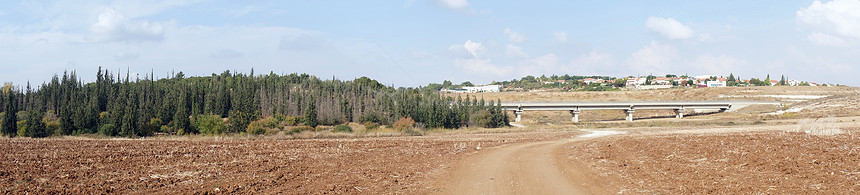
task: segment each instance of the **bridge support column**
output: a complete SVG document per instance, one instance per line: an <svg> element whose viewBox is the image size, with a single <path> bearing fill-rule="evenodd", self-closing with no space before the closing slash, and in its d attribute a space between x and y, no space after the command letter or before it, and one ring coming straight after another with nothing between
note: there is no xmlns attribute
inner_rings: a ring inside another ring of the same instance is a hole
<svg viewBox="0 0 860 195"><path fill-rule="evenodd" d="M625 109L626 116L626 120L630 122L634 121L633 120L633 113L636 111L633 109L627 109L626 111Z"/></svg>
<svg viewBox="0 0 860 195"><path fill-rule="evenodd" d="M520 122L521 120L521 116L523 113L523 111L521 110L515 110L514 113L516 117L515 118L515 122Z"/></svg>
<svg viewBox="0 0 860 195"><path fill-rule="evenodd" d="M675 111L677 120L678 119L679 119L683 118L685 110L684 108L680 108L682 109L676 109Z"/></svg>
<svg viewBox="0 0 860 195"><path fill-rule="evenodd" d="M578 110L571 110L570 112L572 115L572 122L577 123L579 122L579 114L582 113Z"/></svg>

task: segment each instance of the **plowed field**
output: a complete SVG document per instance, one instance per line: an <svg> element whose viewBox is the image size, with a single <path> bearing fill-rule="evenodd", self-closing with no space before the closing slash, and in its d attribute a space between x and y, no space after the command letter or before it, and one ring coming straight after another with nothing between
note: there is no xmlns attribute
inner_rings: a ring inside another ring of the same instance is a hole
<svg viewBox="0 0 860 195"><path fill-rule="evenodd" d="M860 135L855 129L836 135L813 135L802 132L767 132L712 134L688 134L641 136L621 136L577 142L567 147L568 162L581 163L593 171L596 179L603 181L617 193L652 194L834 194L860 194Z"/></svg>
<svg viewBox="0 0 860 195"><path fill-rule="evenodd" d="M567 138L576 133L545 132L541 133L516 133L415 137L349 139L283 140L262 139L258 140L68 140L44 139L0 139L0 192L17 194L26 193L168 193L255 193L324 194L363 193L371 194L392 193L414 193L433 189L422 189L427 178L441 174L448 166L464 156L484 148L514 143Z"/></svg>

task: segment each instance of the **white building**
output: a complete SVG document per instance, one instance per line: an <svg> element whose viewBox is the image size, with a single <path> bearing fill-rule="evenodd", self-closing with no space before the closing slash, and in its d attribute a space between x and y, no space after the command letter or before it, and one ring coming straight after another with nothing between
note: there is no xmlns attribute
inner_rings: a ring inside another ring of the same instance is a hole
<svg viewBox="0 0 860 195"><path fill-rule="evenodd" d="M707 81L706 83L707 87L726 87L726 81L722 80L717 80L715 81Z"/></svg>
<svg viewBox="0 0 860 195"><path fill-rule="evenodd" d="M636 78L630 77L632 78L627 78L626 85L628 87L636 87L634 86L644 85L646 81L646 78Z"/></svg>
<svg viewBox="0 0 860 195"><path fill-rule="evenodd" d="M798 80L789 80L787 81L788 85L793 86L799 86L802 82Z"/></svg>
<svg viewBox="0 0 860 195"><path fill-rule="evenodd" d="M485 92L500 92L501 85L482 85L484 86L467 87L463 87L463 89L470 93Z"/></svg>

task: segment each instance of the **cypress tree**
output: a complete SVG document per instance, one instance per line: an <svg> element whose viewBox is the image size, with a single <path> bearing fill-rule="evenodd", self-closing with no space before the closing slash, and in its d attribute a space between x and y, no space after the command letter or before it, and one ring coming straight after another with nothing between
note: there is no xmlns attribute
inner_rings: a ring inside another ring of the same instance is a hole
<svg viewBox="0 0 860 195"><path fill-rule="evenodd" d="M2 121L2 127L1 125L3 135L13 137L17 135L17 111L18 113L17 104L17 99L13 90L9 90L6 95L7 99L4 111L5 113L4 117Z"/></svg>
<svg viewBox="0 0 860 195"><path fill-rule="evenodd" d="M319 122L317 118L317 114L315 102L314 98L310 97L312 98L308 98L309 100L306 106L306 109L304 115L304 124L308 126L315 127L319 125Z"/></svg>
<svg viewBox="0 0 860 195"><path fill-rule="evenodd" d="M174 122L174 129L177 131L182 131L182 133L186 133L191 132L190 125L188 104L188 100L186 91L184 87L179 87L181 88L178 96L176 100L176 111L174 117L173 116Z"/></svg>
<svg viewBox="0 0 860 195"><path fill-rule="evenodd" d="M50 136L46 129L46 125L42 119L45 113L37 109L35 109L30 111L28 115L28 119L26 123L26 135L29 137L40 138Z"/></svg>

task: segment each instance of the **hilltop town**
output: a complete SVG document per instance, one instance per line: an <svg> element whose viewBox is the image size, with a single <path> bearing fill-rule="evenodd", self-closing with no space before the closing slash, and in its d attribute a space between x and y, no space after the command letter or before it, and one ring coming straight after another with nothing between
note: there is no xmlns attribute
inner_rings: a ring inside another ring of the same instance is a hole
<svg viewBox="0 0 860 195"><path fill-rule="evenodd" d="M729 87L762 86L830 86L834 84L820 84L816 82L812 82L793 79L788 79L784 76L780 76L779 80L773 79L768 75L763 79L756 78L742 79L731 74L729 76L707 75L692 76L667 74L663 76L656 76L652 75L644 76L613 77L607 76L575 76L565 75L561 76L553 75L548 77L544 75L539 77L528 76L508 81L495 81L485 85L475 85L468 81L455 85L446 80L441 84L432 83L424 88L445 92L456 93L495 92L508 91L602 91L625 90L646 90L653 89L686 88Z"/></svg>

